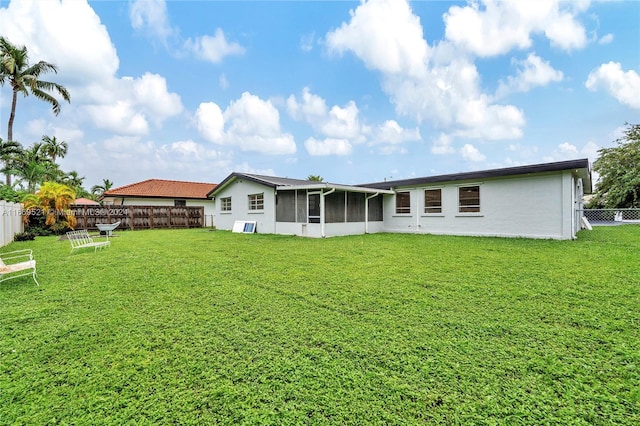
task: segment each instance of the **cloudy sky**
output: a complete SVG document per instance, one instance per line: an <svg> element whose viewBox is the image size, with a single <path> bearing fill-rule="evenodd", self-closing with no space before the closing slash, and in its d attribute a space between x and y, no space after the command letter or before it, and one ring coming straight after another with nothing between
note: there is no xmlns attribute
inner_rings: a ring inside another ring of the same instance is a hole
<svg viewBox="0 0 640 426"><path fill-rule="evenodd" d="M114 1L0 0L0 33L15 44L28 46L31 61L45 60L58 66L59 74L44 76L69 88L72 100L56 118L48 105L32 97L19 97L13 138L26 146L48 135L68 142L69 154L59 162L65 171L76 170L85 180L86 189L108 177L117 187L149 178L218 182L233 171L301 178L319 174L327 181L351 184L581 158L595 159L599 148L613 146L625 123L640 123L640 1L472 1L464 2L385 0L355 1L175 1L153 0ZM0 90L0 129L5 140L11 95L7 84Z"/></svg>

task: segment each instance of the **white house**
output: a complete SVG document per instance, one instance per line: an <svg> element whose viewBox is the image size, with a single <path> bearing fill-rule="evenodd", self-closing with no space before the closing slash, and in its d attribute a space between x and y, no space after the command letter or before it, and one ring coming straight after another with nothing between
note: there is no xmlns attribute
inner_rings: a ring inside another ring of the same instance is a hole
<svg viewBox="0 0 640 426"><path fill-rule="evenodd" d="M584 191L591 192L591 177L588 159L550 163L374 183L354 186L238 173L232 173L208 194L215 199L215 217L217 228L231 230L237 221L255 222L255 232L321 237L381 232L393 232L565 239L574 239L581 225L582 196Z"/></svg>

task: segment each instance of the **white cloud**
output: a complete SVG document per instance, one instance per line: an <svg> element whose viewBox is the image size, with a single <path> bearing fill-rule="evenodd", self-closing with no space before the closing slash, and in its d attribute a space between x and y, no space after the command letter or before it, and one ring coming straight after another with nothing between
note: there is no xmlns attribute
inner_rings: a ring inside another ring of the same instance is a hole
<svg viewBox="0 0 640 426"><path fill-rule="evenodd" d="M390 74L400 73L407 74L417 77L423 75L425 63L430 49L423 37L423 32L419 17L413 14L409 4L405 1L391 0L372 0L366 3L362 3L355 11L351 11L351 19L349 23L343 23L340 28L330 32L325 36L330 51L341 54L347 51L351 51L362 60L368 68L378 70Z"/></svg>
<svg viewBox="0 0 640 426"><path fill-rule="evenodd" d="M441 133L435 140L430 151L434 154L440 155L445 154L451 154L455 153L455 149L452 146L452 140L451 136L443 133Z"/></svg>
<svg viewBox="0 0 640 426"><path fill-rule="evenodd" d="M128 80L129 79L123 79L124 84L131 82L131 91L137 104L147 112L157 123L169 117L177 115L183 111L183 107L179 95L169 92L167 86L165 78L157 74L145 73L141 78Z"/></svg>
<svg viewBox="0 0 640 426"><path fill-rule="evenodd" d="M581 158L587 158L592 162L597 158L600 147L591 140L583 145L582 148L574 144L567 142L560 143L549 155L544 156L543 160L549 162L554 161L558 161Z"/></svg>
<svg viewBox="0 0 640 426"><path fill-rule="evenodd" d="M229 83L227 78L225 74L224 73L219 76L219 85L221 89L225 90L229 87Z"/></svg>
<svg viewBox="0 0 640 426"><path fill-rule="evenodd" d="M88 104L79 106L80 110L86 112L95 126L122 135L143 135L149 132L149 120L159 127L164 120L182 112L183 108L180 98L177 94L168 92L165 78L156 74L145 73L141 78L124 77L118 80L113 79L108 82L109 90L104 92L104 97L93 96L93 91L89 95L91 99L85 99Z"/></svg>
<svg viewBox="0 0 640 426"><path fill-rule="evenodd" d="M559 0L543 1L520 1L470 0L466 7L452 6L444 16L446 38L456 45L478 56L487 57L504 54L513 49L525 49L532 46L532 34L544 34L553 45L565 50L570 50L584 47L587 41L585 29L576 19L576 14L585 9L586 5L576 5Z"/></svg>
<svg viewBox="0 0 640 426"><path fill-rule="evenodd" d="M480 162L486 160L486 156L480 153L479 150L470 144L465 144L460 151L463 158L470 161L476 162Z"/></svg>
<svg viewBox="0 0 640 426"><path fill-rule="evenodd" d="M438 128L450 130L459 136L495 140L521 137L525 121L523 112L513 106L492 104L491 99L480 92L480 78L476 67L464 54L460 54L452 43L442 42L434 49L430 49L423 37L419 19L412 13L407 1L372 0L359 6L356 10L351 12L351 20L326 36L328 48L332 51L342 52L349 50L359 57L368 67L383 72L382 87L396 107L397 113L413 117L418 121L429 120Z"/></svg>
<svg viewBox="0 0 640 426"><path fill-rule="evenodd" d="M222 144L223 143L224 129L224 119L222 111L218 105L212 102L201 103L196 111L195 115L196 125L201 136L210 142Z"/></svg>
<svg viewBox="0 0 640 426"><path fill-rule="evenodd" d="M315 156L342 155L350 155L352 151L352 145L345 139L327 138L323 140L318 140L314 138L308 138L305 142L305 146L309 154Z"/></svg>
<svg viewBox="0 0 640 426"><path fill-rule="evenodd" d="M55 64L59 70L55 81L69 87L73 103L81 90L70 90L77 87L83 87L89 82L111 80L119 67L119 60L106 28L100 21L99 17L85 1L11 1L6 9L0 9L0 26L3 36L7 37L13 44L28 46L31 63L42 60Z"/></svg>
<svg viewBox="0 0 640 426"><path fill-rule="evenodd" d="M610 33L608 33L600 38L597 42L601 45L610 44L614 39L614 35Z"/></svg>
<svg viewBox="0 0 640 426"><path fill-rule="evenodd" d="M165 46L168 39L179 32L171 27L167 13L166 3L165 0L135 0L130 3L129 12L129 16L131 24L134 29L143 31L162 42Z"/></svg>
<svg viewBox="0 0 640 426"><path fill-rule="evenodd" d="M406 142L417 141L421 140L419 128L409 129L402 128L396 120L387 120L377 128L372 144L387 144L394 145Z"/></svg>
<svg viewBox="0 0 640 426"><path fill-rule="evenodd" d="M366 126L361 123L359 117L359 110L354 101L350 101L343 107L335 105L329 110L323 98L310 92L309 88L304 87L300 103L294 95L289 96L286 102L289 115L296 120L303 120L309 124L315 131L328 138L335 139L348 139L355 143L363 142L366 138L366 134L371 130Z"/></svg>
<svg viewBox="0 0 640 426"><path fill-rule="evenodd" d="M551 82L558 82L563 80L563 73L553 68L549 63L531 52L525 60L513 62L519 67L517 75L508 77L507 82L501 81L496 93L496 97L502 97L515 92L527 92L533 88L539 86L545 86Z"/></svg>
<svg viewBox="0 0 640 426"><path fill-rule="evenodd" d="M635 70L623 71L620 63L610 62L606 64L603 64L597 69L590 73L585 85L590 91L604 90L616 99L621 103L635 109L640 109L640 76Z"/></svg>
<svg viewBox="0 0 640 426"><path fill-rule="evenodd" d="M292 135L281 131L279 112L269 100L264 100L245 91L238 100L232 101L223 113L218 105L214 103L201 103L195 115L196 125L201 135L209 141L217 144L239 148L244 151L251 151L269 154L292 154L296 152L296 144Z"/></svg>
<svg viewBox="0 0 640 426"><path fill-rule="evenodd" d="M310 33L302 36L300 40L300 47L303 52L309 52L313 50L315 38L315 31Z"/></svg>
<svg viewBox="0 0 640 426"><path fill-rule="evenodd" d="M197 58L214 63L220 63L226 56L235 55L240 55L244 54L245 50L241 45L235 42L228 42L222 29L218 28L214 36L210 36L206 35L197 37L193 40L190 38L184 42L184 49L192 52Z"/></svg>
<svg viewBox="0 0 640 426"><path fill-rule="evenodd" d="M301 102L298 102L294 95L290 95L286 102L288 112L291 117L297 120L304 120L314 126L320 127L326 120L327 112L327 108L325 100L319 96L311 93L309 88L305 87L303 90Z"/></svg>

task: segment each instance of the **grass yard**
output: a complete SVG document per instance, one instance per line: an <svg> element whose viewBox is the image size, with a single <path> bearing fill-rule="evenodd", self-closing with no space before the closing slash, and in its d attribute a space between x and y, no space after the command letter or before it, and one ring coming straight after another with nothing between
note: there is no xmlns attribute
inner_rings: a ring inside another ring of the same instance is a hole
<svg viewBox="0 0 640 426"><path fill-rule="evenodd" d="M50 236L1 248L0 252L32 247L38 263L39 288L27 277L0 283L0 424L111 424L421 424L640 424L640 226L619 226L582 233L578 241L567 241L380 234L318 240L269 235L246 235L201 229L119 232L107 250L69 253L70 244Z"/></svg>

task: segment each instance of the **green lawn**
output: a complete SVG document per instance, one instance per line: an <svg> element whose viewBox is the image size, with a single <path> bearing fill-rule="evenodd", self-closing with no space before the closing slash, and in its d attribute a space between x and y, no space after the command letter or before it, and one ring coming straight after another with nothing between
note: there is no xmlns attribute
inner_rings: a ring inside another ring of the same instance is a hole
<svg viewBox="0 0 640 426"><path fill-rule="evenodd" d="M564 241L381 234L317 240L273 235L247 235L201 229L119 232L107 250L69 253L70 243L49 236L4 247L0 251L31 247L38 261L39 288L27 277L0 283L0 424L287 424L416 424L428 422L444 424L640 424L640 225L581 232L578 241Z"/></svg>

